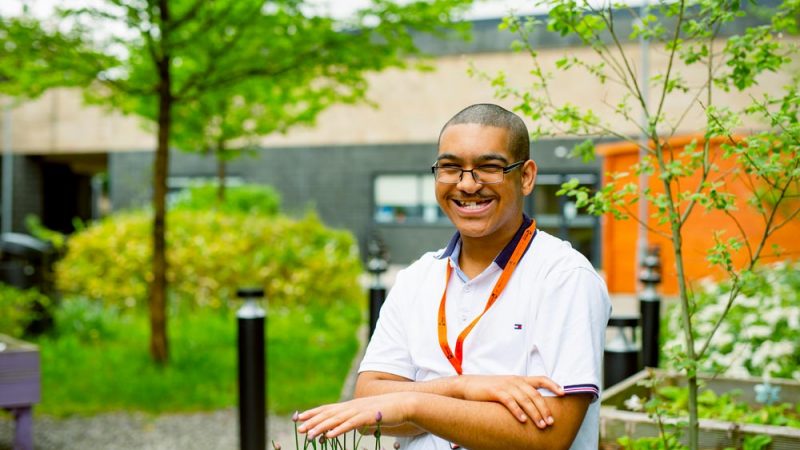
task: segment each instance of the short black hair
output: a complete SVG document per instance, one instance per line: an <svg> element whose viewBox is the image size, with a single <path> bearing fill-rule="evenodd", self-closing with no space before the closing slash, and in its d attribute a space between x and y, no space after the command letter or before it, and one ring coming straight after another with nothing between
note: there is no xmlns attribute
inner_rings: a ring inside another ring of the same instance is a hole
<svg viewBox="0 0 800 450"><path fill-rule="evenodd" d="M496 104L481 103L468 106L453 116L441 129L437 146L439 145L443 133L449 126L460 124L475 124L506 129L509 133L510 148L508 149L511 155L517 161L530 159L530 140L528 130L522 119L516 114Z"/></svg>

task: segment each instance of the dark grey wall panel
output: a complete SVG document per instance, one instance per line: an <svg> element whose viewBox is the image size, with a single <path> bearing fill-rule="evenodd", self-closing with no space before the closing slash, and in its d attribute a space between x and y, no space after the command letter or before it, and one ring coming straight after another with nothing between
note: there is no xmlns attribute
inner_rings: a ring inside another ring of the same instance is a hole
<svg viewBox="0 0 800 450"><path fill-rule="evenodd" d="M300 216L309 208L315 209L325 223L331 226L350 230L356 235L363 252L370 233L377 232L389 247L394 263L409 263L425 252L443 247L454 230L451 225L409 224L374 224L373 219L373 179L379 173L427 173L436 153L436 146L434 142L427 144L414 144L281 148L267 148L259 150L255 156L246 156L230 162L227 173L248 182L273 185L282 195L283 210L291 215ZM148 205L151 197L152 152L148 152L110 153L109 167L112 203L115 210ZM560 146L570 148L577 140L545 140L532 144L532 155L539 165L540 172L590 171L599 174L599 161L587 165L577 160L556 156L555 149ZM216 163L212 157L175 151L171 155L170 177L202 177L213 178L216 171Z"/></svg>

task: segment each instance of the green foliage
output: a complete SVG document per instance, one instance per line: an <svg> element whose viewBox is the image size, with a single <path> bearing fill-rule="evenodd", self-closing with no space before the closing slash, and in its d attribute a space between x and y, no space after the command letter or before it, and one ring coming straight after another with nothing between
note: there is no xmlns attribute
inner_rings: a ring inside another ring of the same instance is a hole
<svg viewBox="0 0 800 450"><path fill-rule="evenodd" d="M42 318L43 311L50 307L51 303L50 299L35 289L21 290L12 286L0 283L0 316L0 333L8 335L17 338L22 338L29 324L38 319ZM42 306L44 309L34 308L37 304Z"/></svg>
<svg viewBox="0 0 800 450"><path fill-rule="evenodd" d="M181 192L172 204L172 211L196 211L200 212L212 209L225 214L234 214L238 213L253 214L264 216L276 216L280 209L280 195L273 187L261 185L250 185L230 186L226 188L226 195L221 203L217 197L217 185L213 183L193 186Z"/></svg>
<svg viewBox="0 0 800 450"><path fill-rule="evenodd" d="M800 340L800 262L775 265L748 276L743 294L732 308L726 312L725 308L732 289L732 282L715 283L707 281L698 286L693 295L693 332L696 340L707 338L719 323L718 328L711 339L706 358L700 360L698 370L708 373L720 373L730 376L768 376L794 379L800 381L800 348L797 344ZM664 348L668 351L678 351L682 346L682 327L679 314L675 314L676 306L665 315L664 325L665 333ZM668 357L663 360L671 366L681 358Z"/></svg>
<svg viewBox="0 0 800 450"><path fill-rule="evenodd" d="M262 285L272 305L307 304L333 305L343 301L352 302L362 297L357 279L362 270L351 233L326 228L315 215L309 214L301 220L239 213L225 213L215 211L175 210L170 212L167 240L170 250L168 278L171 283L170 291L175 301L181 304L219 308L227 306L239 286ZM71 236L67 253L56 267L58 287L64 294L81 296L121 308L145 306L151 254L150 214L142 210L110 216Z"/></svg>
<svg viewBox="0 0 800 450"><path fill-rule="evenodd" d="M671 433L663 437L644 437L636 439L633 439L628 436L623 436L618 438L617 442L623 449L630 450L677 450L685 448L680 443L677 436Z"/></svg>
<svg viewBox="0 0 800 450"><path fill-rule="evenodd" d="M310 12L312 5L301 0L223 0L219 1L171 0L123 2L110 0L58 11L59 25L85 45L57 44L48 52L69 58L36 58L47 74L76 73L79 80L87 82L86 99L141 118L156 130L157 140L153 184L153 251L149 285L153 330L150 343L154 359L166 364L168 359L165 314L168 283L165 226L169 146L217 154L223 161L240 153L226 153L231 142L246 142L257 136L280 131L298 123L312 123L317 114L333 103L361 101L367 89L367 73L394 67L404 68L408 57L419 54L410 30L440 35L451 26L456 13L472 0L420 0L401 4L378 0L346 22ZM36 45L59 34L44 32L32 36L23 32L21 39L0 33L0 44L12 48L26 40ZM15 61L28 61L24 52L17 52ZM101 28L107 33L92 33Z"/></svg>
<svg viewBox="0 0 800 450"><path fill-rule="evenodd" d="M43 241L50 242L57 251L62 251L65 249L66 237L63 233L49 229L43 225L39 217L33 214L26 216L25 220L26 226L32 236Z"/></svg>
<svg viewBox="0 0 800 450"><path fill-rule="evenodd" d="M0 93L14 97L23 97L35 98L51 87L58 86L83 86L89 83L95 74L86 68L77 71L67 68L75 63L77 58L89 56L95 58L93 61L99 62L103 60L103 55L89 53L87 43L81 38L82 29L78 28L65 33L58 31L49 31L53 26L44 25L27 13L19 17L0 17L0 61L4 61L0 68Z"/></svg>
<svg viewBox="0 0 800 450"><path fill-rule="evenodd" d="M800 429L800 416L791 403L753 407L738 399L742 393L736 390L724 393L720 395L709 389L704 389L698 397L699 411L699 417L732 422L779 426L787 426ZM683 388L675 386L662 386L657 391L658 399L666 415L670 417L685 417L688 413L688 392Z"/></svg>
<svg viewBox="0 0 800 450"><path fill-rule="evenodd" d="M577 206L597 215L610 213L619 219L631 217L630 207L642 199L655 210L653 227L651 217L636 218L648 231L672 241L678 278L683 339L674 341L684 347L676 352L680 367L694 381L698 367L713 349L711 340L729 312L734 315L735 301L741 292L747 299L754 286L754 272L771 235L800 216L800 120L800 77L795 76L784 86L759 86L765 73L791 74L790 62L798 60L798 44L783 34L798 31L800 2L788 0L757 7L753 3L727 0L685 0L651 3L636 9L619 4L571 0L539 1L550 10L546 24L534 19L509 17L500 25L519 36L512 49L529 53L533 63L526 89L509 86L506 74L488 75L472 68L471 72L491 84L499 98L516 100L517 110L535 122L533 137L567 135L589 138L610 137L631 143L644 157L631 168L634 175L645 175L660 182L660 190L623 182L630 173L610 173L611 182L594 192L573 181L563 184L560 194L575 198ZM720 212L730 219L728 230L737 232L735 236L709 235L714 243L707 250L709 264L725 271L731 281L727 296L717 300L719 315L710 323L698 322L697 305L691 302L691 282L685 270L684 226L694 213L702 210ZM605 106L595 110L557 99L555 84L576 70L588 72L600 84L613 84L620 88L597 97ZM543 25L558 36L576 38L594 52L595 59L567 54L554 63L538 56L532 36ZM666 64L653 67L658 71L645 79L637 68L640 57L626 39L645 39L665 54ZM703 132L704 140L673 149L671 139L687 128ZM696 408L691 408L688 429L690 448L698 449ZM720 106L719 88L751 101L743 106L730 102ZM739 208L752 206L758 219L745 224L758 230L746 232ZM763 13L761 24L742 27L737 19ZM619 24L623 15L634 24L632 33L623 37ZM764 124L749 136L739 137L735 132L751 124ZM696 383L688 383L688 402L697 405ZM592 149L583 143L573 152L585 157ZM734 265L736 252L747 254L744 265ZM712 141L724 139L721 152L712 151ZM702 111L706 119L688 123L688 119ZM734 185L749 189L749 197L733 190Z"/></svg>
<svg viewBox="0 0 800 450"><path fill-rule="evenodd" d="M204 308L181 308L173 306L170 322L172 360L168 367L159 367L151 361L144 345L149 332L146 316L140 311L125 311L83 298L66 298L55 312L55 331L36 340L41 352L43 392L48 392L37 407L37 412L57 416L84 415L123 410L155 413L210 410L235 407L237 401L236 320L233 311ZM357 349L356 330L363 319L360 307L353 301L333 305L317 304L270 308L267 327L268 396L270 413L283 414L338 400L344 379Z"/></svg>

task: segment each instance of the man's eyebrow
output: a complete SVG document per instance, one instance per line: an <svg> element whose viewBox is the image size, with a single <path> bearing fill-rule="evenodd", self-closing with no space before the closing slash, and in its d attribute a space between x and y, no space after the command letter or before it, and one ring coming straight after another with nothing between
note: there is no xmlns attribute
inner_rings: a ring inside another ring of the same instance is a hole
<svg viewBox="0 0 800 450"><path fill-rule="evenodd" d="M491 161L501 161L505 164L508 164L508 159L504 155L497 153L486 153L478 156L475 160L476 163L481 163ZM463 161L463 158L462 158L450 153L445 153L438 155L436 161L446 160Z"/></svg>
<svg viewBox="0 0 800 450"><path fill-rule="evenodd" d="M457 156L450 153L445 153L438 155L436 159L437 162L443 160L449 160L462 161L460 160L462 159Z"/></svg>
<svg viewBox="0 0 800 450"><path fill-rule="evenodd" d="M476 158L476 162L498 161L503 161L504 164L508 164L508 159L501 154L493 153L483 154Z"/></svg>

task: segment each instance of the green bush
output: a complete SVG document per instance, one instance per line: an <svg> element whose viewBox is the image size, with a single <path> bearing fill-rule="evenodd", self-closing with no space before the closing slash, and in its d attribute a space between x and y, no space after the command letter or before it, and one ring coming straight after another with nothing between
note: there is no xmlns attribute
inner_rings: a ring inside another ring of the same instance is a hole
<svg viewBox="0 0 800 450"><path fill-rule="evenodd" d="M0 333L12 336L18 338L23 337L28 326L34 321L42 317L42 309L34 307L37 304L44 308L48 308L51 303L49 298L35 289L23 290L1 283L0 284Z"/></svg>
<svg viewBox="0 0 800 450"><path fill-rule="evenodd" d="M305 305L311 303L324 305L360 301L362 293L357 280L362 270L352 235L348 232L326 228L314 214L299 220L276 216L178 209L170 212L167 219L168 275L171 299L183 306L189 305L215 308L224 307L234 298L236 287L258 285L263 286L271 306ZM70 238L66 255L56 266L58 289L65 294L84 297L122 308L146 304L147 288L151 275L151 216L149 212L137 211L116 214L90 226Z"/></svg>
<svg viewBox="0 0 800 450"><path fill-rule="evenodd" d="M226 187L224 202L220 203L217 198L217 185L213 183L194 186L181 192L172 204L172 210L204 211L215 210L226 213L246 213L273 216L277 215L280 209L280 195L273 187L262 185L243 185Z"/></svg>
<svg viewBox="0 0 800 450"><path fill-rule="evenodd" d="M800 379L800 312L800 263L781 263L766 268L746 280L745 287L711 341L707 358L699 363L699 371L721 373L732 376L767 376ZM701 338L703 343L724 310L730 290L729 284L704 282L694 294L694 307L695 339ZM682 347L682 338L680 315L674 312L666 314L666 353ZM675 364L676 360L665 358L668 364Z"/></svg>

